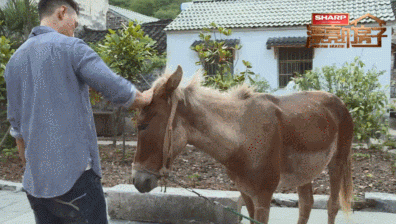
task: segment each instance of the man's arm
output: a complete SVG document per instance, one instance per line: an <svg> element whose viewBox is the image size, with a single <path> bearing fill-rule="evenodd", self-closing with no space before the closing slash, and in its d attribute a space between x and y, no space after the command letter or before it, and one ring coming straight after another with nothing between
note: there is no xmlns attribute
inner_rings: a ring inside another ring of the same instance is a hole
<svg viewBox="0 0 396 224"><path fill-rule="evenodd" d="M18 147L19 156L25 166L25 147L21 132L20 133L21 111L22 102L21 89L21 84L20 77L16 74L11 74L11 64L9 63L6 68L4 73L5 81L6 81L7 99L8 104L7 107L7 118L11 124L10 135L16 139L17 149Z"/></svg>
<svg viewBox="0 0 396 224"><path fill-rule="evenodd" d="M25 167L26 162L25 157L25 147L24 140L21 138L17 139L16 138L16 142L19 156L22 161L22 162Z"/></svg>
<svg viewBox="0 0 396 224"><path fill-rule="evenodd" d="M103 61L98 54L83 41L79 39L76 39L70 50L72 67L77 77L82 81L103 95L105 99L113 103L118 106L122 106L126 108L130 108L134 102L138 91L133 84L121 76L114 73Z"/></svg>

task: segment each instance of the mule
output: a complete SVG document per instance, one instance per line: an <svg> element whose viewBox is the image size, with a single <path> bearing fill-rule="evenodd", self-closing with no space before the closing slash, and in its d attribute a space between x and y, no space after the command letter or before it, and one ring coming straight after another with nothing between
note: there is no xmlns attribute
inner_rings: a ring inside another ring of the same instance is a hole
<svg viewBox="0 0 396 224"><path fill-rule="evenodd" d="M155 188L160 177L168 175L172 162L187 144L192 145L206 153L224 165L230 178L234 181L245 203L250 217L266 224L268 223L271 198L276 188L289 187L297 187L299 199L299 224L307 223L313 203L312 180L328 166L331 191L328 203L328 223L333 224L341 204L344 211L350 212L352 192L351 147L353 135L353 120L344 103L336 96L326 92L319 91L299 92L291 95L279 96L254 92L254 90L244 85L224 93L200 85L199 74L195 75L192 81L185 88L179 87L183 74L180 65L174 73L162 75L153 85L153 100L141 110L137 120L138 128L138 140L137 149L132 167L132 182L141 193L148 192Z"/></svg>

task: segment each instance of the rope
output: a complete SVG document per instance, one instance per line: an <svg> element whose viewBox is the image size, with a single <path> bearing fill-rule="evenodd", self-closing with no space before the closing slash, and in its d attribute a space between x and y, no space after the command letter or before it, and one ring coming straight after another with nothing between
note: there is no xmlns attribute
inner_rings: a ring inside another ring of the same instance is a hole
<svg viewBox="0 0 396 224"><path fill-rule="evenodd" d="M227 206L225 206L218 202L214 200L213 201L202 195L190 188L185 186L185 185L175 180L171 177L167 178L172 182L191 192L195 194L199 197L202 198L215 206L217 205L221 206L224 209L236 215L249 220L250 221L257 224L265 224L242 214Z"/></svg>

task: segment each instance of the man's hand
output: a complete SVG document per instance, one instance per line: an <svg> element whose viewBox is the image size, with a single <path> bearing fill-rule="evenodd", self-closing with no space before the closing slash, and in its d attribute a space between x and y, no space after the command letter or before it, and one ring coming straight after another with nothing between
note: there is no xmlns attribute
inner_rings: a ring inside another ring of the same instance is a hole
<svg viewBox="0 0 396 224"><path fill-rule="evenodd" d="M17 139L16 138L16 142L17 146L20 159L22 160L23 165L24 167L26 163L25 156L25 147L24 140L21 138Z"/></svg>
<svg viewBox="0 0 396 224"><path fill-rule="evenodd" d="M143 108L143 107L148 105L151 103L153 96L153 90L152 88L148 90L143 92L138 91L137 90L135 100L134 102L130 108L130 109L134 110L133 109Z"/></svg>

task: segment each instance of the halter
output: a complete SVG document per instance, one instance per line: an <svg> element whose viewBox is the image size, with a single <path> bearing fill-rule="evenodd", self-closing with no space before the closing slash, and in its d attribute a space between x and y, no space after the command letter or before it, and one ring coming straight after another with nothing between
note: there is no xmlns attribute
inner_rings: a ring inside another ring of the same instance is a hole
<svg viewBox="0 0 396 224"><path fill-rule="evenodd" d="M168 177L170 172L170 168L173 151L172 142L173 122L175 115L177 107L178 102L176 96L176 95L173 91L171 98L171 110L170 117L169 117L166 129L163 148L163 159L162 168L157 172L149 170L143 167L141 167L133 163L133 167L137 170L142 170L158 177L158 178L167 177Z"/></svg>
<svg viewBox="0 0 396 224"><path fill-rule="evenodd" d="M169 175L171 162L173 151L172 143L173 143L172 139L173 135L173 123L177 107L178 101L177 101L175 92L173 92L171 98L171 111L167 126L164 140L163 151L163 162L162 167L158 173L162 176L168 177Z"/></svg>

